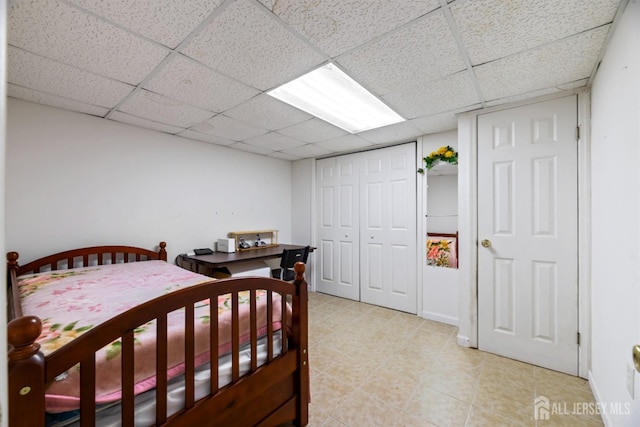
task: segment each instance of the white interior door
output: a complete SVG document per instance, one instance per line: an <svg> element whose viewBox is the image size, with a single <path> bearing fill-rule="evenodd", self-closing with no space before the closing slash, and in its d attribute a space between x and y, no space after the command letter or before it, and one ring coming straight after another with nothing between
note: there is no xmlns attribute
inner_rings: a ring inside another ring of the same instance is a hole
<svg viewBox="0 0 640 427"><path fill-rule="evenodd" d="M478 343L480 349L574 375L578 374L578 333L577 160L577 101L575 96L564 98L478 116Z"/></svg>
<svg viewBox="0 0 640 427"><path fill-rule="evenodd" d="M398 146L362 153L360 193L361 200L360 219L360 284L361 301L415 314L417 310L417 293L416 270L417 260L416 211L416 191L415 144L404 144Z"/></svg>
<svg viewBox="0 0 640 427"><path fill-rule="evenodd" d="M359 231L358 226L359 204L359 180L357 159L352 155L318 160L316 164L317 176L317 192L319 213L318 218L318 264L316 280L317 291L354 300L360 300L359 275Z"/></svg>

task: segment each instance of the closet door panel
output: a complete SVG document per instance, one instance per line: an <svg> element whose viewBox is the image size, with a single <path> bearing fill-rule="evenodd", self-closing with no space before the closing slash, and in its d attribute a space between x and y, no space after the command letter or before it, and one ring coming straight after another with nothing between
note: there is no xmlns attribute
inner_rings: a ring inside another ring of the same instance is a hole
<svg viewBox="0 0 640 427"><path fill-rule="evenodd" d="M415 314L417 310L417 279L416 194L415 143L402 145L363 153L365 166L361 171L360 187L363 200L360 205L367 211L361 212L360 235L361 247L369 248L361 254L361 301Z"/></svg>
<svg viewBox="0 0 640 427"><path fill-rule="evenodd" d="M358 265L359 259L359 231L358 224L359 200L358 175L356 158L352 156L341 156L341 157L318 160L316 164L317 174L317 197L319 214L318 227L318 243L321 270L317 273L317 291L355 300L360 300L359 275Z"/></svg>

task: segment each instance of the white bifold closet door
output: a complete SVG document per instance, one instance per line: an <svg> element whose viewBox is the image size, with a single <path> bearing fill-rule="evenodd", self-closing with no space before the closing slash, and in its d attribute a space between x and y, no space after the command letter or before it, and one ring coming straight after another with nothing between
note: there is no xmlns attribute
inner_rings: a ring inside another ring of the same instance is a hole
<svg viewBox="0 0 640 427"><path fill-rule="evenodd" d="M318 248L320 261L317 282L318 291L338 296L412 313L417 313L417 284L416 267L417 263L416 208L416 149L413 143L344 156L318 160L317 165L318 225Z"/></svg>
<svg viewBox="0 0 640 427"><path fill-rule="evenodd" d="M316 164L317 177L318 219L318 247L319 259L316 282L317 290L324 293L354 300L359 300L360 296L358 263L359 259L359 187L358 163L355 154L318 160Z"/></svg>

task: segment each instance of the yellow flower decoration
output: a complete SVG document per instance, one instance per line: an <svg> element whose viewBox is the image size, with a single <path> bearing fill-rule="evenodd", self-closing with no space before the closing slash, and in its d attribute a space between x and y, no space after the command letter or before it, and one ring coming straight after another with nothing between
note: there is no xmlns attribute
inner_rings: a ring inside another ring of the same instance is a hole
<svg viewBox="0 0 640 427"><path fill-rule="evenodd" d="M444 162L456 165L458 161L458 154L452 147L448 146L443 146L432 152L428 156L423 158L425 163L426 169L431 169L436 163L440 162ZM421 168L417 170L420 173L424 173L424 169Z"/></svg>

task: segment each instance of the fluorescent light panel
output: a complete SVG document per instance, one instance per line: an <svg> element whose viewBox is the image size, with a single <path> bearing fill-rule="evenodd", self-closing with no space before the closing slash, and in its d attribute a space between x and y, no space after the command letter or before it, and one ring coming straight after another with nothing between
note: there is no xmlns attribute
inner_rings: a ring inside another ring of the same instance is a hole
<svg viewBox="0 0 640 427"><path fill-rule="evenodd" d="M400 122L405 120L386 105L334 65L330 63L268 92L272 96L352 133L355 133Z"/></svg>

